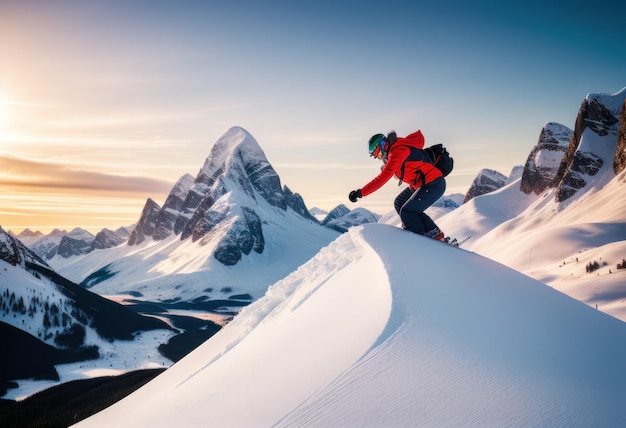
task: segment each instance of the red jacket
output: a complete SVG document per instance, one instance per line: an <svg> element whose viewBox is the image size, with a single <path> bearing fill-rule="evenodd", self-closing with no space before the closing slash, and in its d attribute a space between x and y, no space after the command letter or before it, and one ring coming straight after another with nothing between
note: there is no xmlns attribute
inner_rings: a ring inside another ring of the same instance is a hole
<svg viewBox="0 0 626 428"><path fill-rule="evenodd" d="M396 142L391 145L388 154L387 161L379 174L361 189L362 196L366 196L376 191L394 176L400 178L412 188L417 189L423 185L431 182L444 175L434 166L428 162L417 160L407 160L411 154L410 146L423 149L425 142L423 134L419 130L403 138L398 137Z"/></svg>

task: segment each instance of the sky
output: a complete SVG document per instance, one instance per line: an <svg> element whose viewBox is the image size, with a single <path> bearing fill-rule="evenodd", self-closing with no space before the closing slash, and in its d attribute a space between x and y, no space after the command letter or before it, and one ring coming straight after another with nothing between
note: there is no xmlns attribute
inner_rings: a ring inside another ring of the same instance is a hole
<svg viewBox="0 0 626 428"><path fill-rule="evenodd" d="M581 102L588 93L614 93L626 86L626 52L621 31L625 6L545 1L508 2L336 1L299 2L271 1L70 1L0 0L0 226L12 231L81 227L96 232L104 227L115 228L136 222L148 196L161 205L177 179L185 173L197 174L215 141L231 126L242 126L256 138L285 185L303 196L307 206L329 210L341 203L353 208L346 195L365 184L378 173L381 164L367 156L366 143L372 134L396 130L402 136L421 128L428 143L444 143L455 157L455 171L448 178L448 193L465 192L481 168L492 168L508 175L513 166L523 164L546 122L558 122L572 128ZM399 186L394 181L357 204L382 214L390 210Z"/></svg>

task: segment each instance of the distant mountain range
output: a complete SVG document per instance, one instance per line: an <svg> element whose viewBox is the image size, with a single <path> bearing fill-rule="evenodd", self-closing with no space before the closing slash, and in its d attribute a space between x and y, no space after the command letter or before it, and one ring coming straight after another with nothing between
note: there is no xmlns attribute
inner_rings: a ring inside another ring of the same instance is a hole
<svg viewBox="0 0 626 428"><path fill-rule="evenodd" d="M47 235L39 231L34 232L29 229L25 229L17 235L9 231L10 234L18 239L39 256L45 260L49 260L57 256L65 258L86 254L98 249L112 248L123 243L128 239L130 232L134 226L121 227L114 231L104 228L95 235L81 228L76 228L68 232L64 230L55 229Z"/></svg>

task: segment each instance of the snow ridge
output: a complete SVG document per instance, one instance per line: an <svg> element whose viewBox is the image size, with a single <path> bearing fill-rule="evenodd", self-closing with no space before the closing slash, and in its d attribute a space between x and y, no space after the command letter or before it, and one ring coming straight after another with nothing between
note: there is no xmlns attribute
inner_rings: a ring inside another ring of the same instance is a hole
<svg viewBox="0 0 626 428"><path fill-rule="evenodd" d="M515 271L477 255L382 224L369 224L351 229L317 254L315 258L269 289L267 296L253 303L219 333L147 385L102 412L80 423L79 427L124 425L142 427L181 425L202 427L208 414L216 426L536 426L617 426L622 420L621 410L626 403L623 381L626 377L626 325ZM263 395L252 386L263 385ZM246 402L246 412L238 411Z"/></svg>

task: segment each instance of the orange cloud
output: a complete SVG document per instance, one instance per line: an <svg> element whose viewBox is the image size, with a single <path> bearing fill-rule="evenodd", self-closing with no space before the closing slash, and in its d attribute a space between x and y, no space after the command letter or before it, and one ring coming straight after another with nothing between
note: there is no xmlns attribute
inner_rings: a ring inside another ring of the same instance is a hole
<svg viewBox="0 0 626 428"><path fill-rule="evenodd" d="M38 162L7 155L0 155L0 187L25 188L35 188L51 190L56 189L65 191L72 190L85 190L105 192L138 193L147 196L154 193L162 194L169 191L174 184L169 182L155 178L131 175L127 176L81 170L74 167L57 163Z"/></svg>

